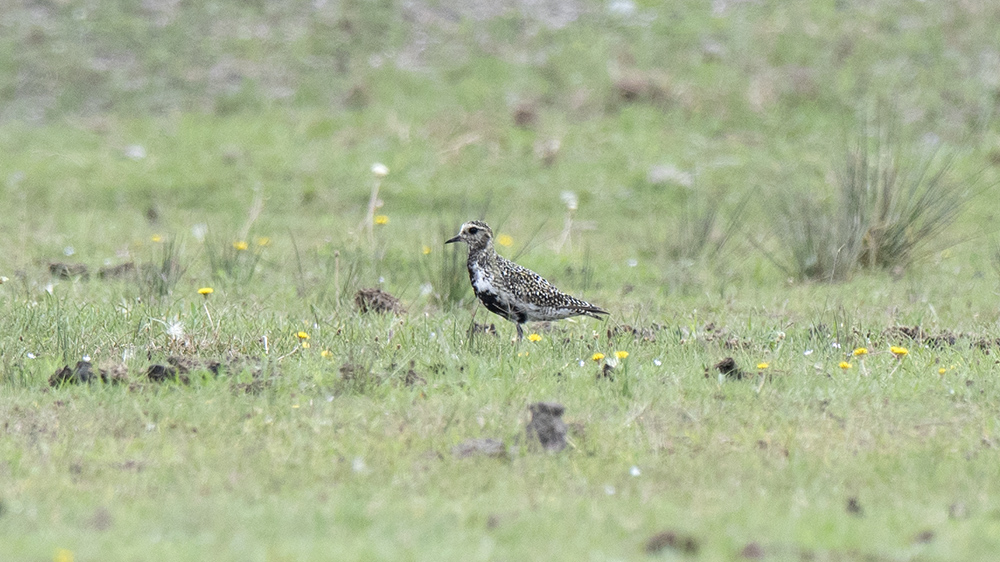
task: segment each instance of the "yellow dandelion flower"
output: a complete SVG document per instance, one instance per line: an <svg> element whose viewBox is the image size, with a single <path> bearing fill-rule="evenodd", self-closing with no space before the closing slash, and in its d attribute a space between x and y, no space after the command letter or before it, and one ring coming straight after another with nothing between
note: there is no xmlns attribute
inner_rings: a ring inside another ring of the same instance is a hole
<svg viewBox="0 0 1000 562"><path fill-rule="evenodd" d="M233 248L237 250L238 251L242 251L247 250L249 246L247 242L245 241L234 241L232 244Z"/></svg>
<svg viewBox="0 0 1000 562"><path fill-rule="evenodd" d="M201 295L205 296L206 297L214 292L214 289L210 287L201 287L203 288L199 288L197 292Z"/></svg>
<svg viewBox="0 0 1000 562"><path fill-rule="evenodd" d="M333 355L331 351L327 349L325 349L320 352L321 357L328 358L332 357Z"/></svg>
<svg viewBox="0 0 1000 562"><path fill-rule="evenodd" d="M72 551L67 549L61 548L57 549L53 559L54 562L73 562L74 558L74 555Z"/></svg>
<svg viewBox="0 0 1000 562"><path fill-rule="evenodd" d="M263 247L268 246L270 245L271 241L269 237L257 237L256 242L257 246Z"/></svg>
<svg viewBox="0 0 1000 562"><path fill-rule="evenodd" d="M855 356L863 356L868 354L868 349L864 347L859 347L853 350L852 354Z"/></svg>
<svg viewBox="0 0 1000 562"><path fill-rule="evenodd" d="M422 251L423 255L429 255L433 249L429 246L425 245L422 247Z"/></svg>
<svg viewBox="0 0 1000 562"><path fill-rule="evenodd" d="M296 409L300 407L301 406L297 404L293 404L291 407L291 408Z"/></svg>
<svg viewBox="0 0 1000 562"><path fill-rule="evenodd" d="M510 235L504 234L500 234L497 238L497 242L500 246L509 247L513 245L513 239Z"/></svg>
<svg viewBox="0 0 1000 562"><path fill-rule="evenodd" d="M604 359L605 357L606 356L602 353L598 352L593 354L591 358L593 362L598 362Z"/></svg>
<svg viewBox="0 0 1000 562"><path fill-rule="evenodd" d="M628 357L629 353L629 352L622 350L620 350L615 352L615 356L619 359L624 359Z"/></svg>
<svg viewBox="0 0 1000 562"><path fill-rule="evenodd" d="M762 370L769 368L769 363L765 362L761 362L757 364L757 369Z"/></svg>
<svg viewBox="0 0 1000 562"><path fill-rule="evenodd" d="M518 357L527 357L529 354L529 352L525 351L524 352L520 352L518 353Z"/></svg>
<svg viewBox="0 0 1000 562"><path fill-rule="evenodd" d="M151 241L155 243L161 243L163 239L161 235L157 234L153 234L151 237Z"/></svg>
<svg viewBox="0 0 1000 562"><path fill-rule="evenodd" d="M301 343L301 347L305 349L311 348L310 347L310 343L306 341L302 341Z"/></svg>
<svg viewBox="0 0 1000 562"><path fill-rule="evenodd" d="M850 369L852 368L852 364L846 361L842 361L838 364L840 368L845 370Z"/></svg>
<svg viewBox="0 0 1000 562"><path fill-rule="evenodd" d="M946 373L947 371L948 370L943 367L942 367L938 369L939 376L940 375L942 375Z"/></svg>
<svg viewBox="0 0 1000 562"><path fill-rule="evenodd" d="M374 224L379 225L387 225L389 222L389 217L386 215L376 215L374 218Z"/></svg>
<svg viewBox="0 0 1000 562"><path fill-rule="evenodd" d="M532 342L537 342L542 340L543 339L540 335L536 333L532 333L527 336L527 339Z"/></svg>
<svg viewBox="0 0 1000 562"><path fill-rule="evenodd" d="M908 351L906 348L898 346L891 346L889 351L895 355L900 358L907 355Z"/></svg>
<svg viewBox="0 0 1000 562"><path fill-rule="evenodd" d="M310 338L309 334L307 332L303 331L299 331L294 335L301 340L306 340Z"/></svg>

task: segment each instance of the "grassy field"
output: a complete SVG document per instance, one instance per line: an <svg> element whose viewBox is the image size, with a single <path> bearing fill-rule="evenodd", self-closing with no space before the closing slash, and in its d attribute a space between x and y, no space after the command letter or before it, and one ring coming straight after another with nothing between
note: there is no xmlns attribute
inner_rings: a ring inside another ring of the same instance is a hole
<svg viewBox="0 0 1000 562"><path fill-rule="evenodd" d="M1000 8L989 2L514 2L179 3L105 1L14 3L0 11L0 388L0 561L194 560L704 560L929 561L988 560L1000 549L1000 253L996 202L1000 165ZM464 269L465 249L442 244L470 218L485 219L501 237L499 250L567 291L610 310L611 318L528 325L535 341L511 342L515 327L476 304ZM562 403L570 433L562 452L543 453L526 432L530 403ZM358 290L377 287L399 298L406 312L362 313L354 300ZM481 437L503 441L503 454L460 454L462 444ZM92 382L74 366L86 358L92 365Z"/></svg>

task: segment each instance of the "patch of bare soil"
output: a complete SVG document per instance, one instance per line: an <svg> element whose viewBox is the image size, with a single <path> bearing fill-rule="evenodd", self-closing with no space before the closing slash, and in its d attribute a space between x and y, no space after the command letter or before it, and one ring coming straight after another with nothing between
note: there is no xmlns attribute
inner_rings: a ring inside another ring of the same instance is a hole
<svg viewBox="0 0 1000 562"><path fill-rule="evenodd" d="M551 402L540 402L529 405L529 410L531 414L531 419L526 428L528 443L539 443L546 452L557 452L563 450L566 446L567 427L561 417L565 410L562 404Z"/></svg>
<svg viewBox="0 0 1000 562"><path fill-rule="evenodd" d="M732 357L726 357L712 367L725 377L741 380L747 377L748 375L744 370L740 368ZM706 369L705 374L706 378L710 377L710 371Z"/></svg>
<svg viewBox="0 0 1000 562"><path fill-rule="evenodd" d="M355 305L359 312L363 313L374 312L383 314L387 313L398 314L405 314L406 310L400 300L387 292L377 288L360 289L355 295Z"/></svg>
<svg viewBox="0 0 1000 562"><path fill-rule="evenodd" d="M426 384L426 379L415 371L415 361L411 360L409 368L404 379L404 384L409 387Z"/></svg>
<svg viewBox="0 0 1000 562"><path fill-rule="evenodd" d="M611 340L624 335L631 335L634 340L640 340L646 342L656 342L656 332L663 327L655 324L649 327L636 327L626 324L621 324L616 326L610 327L607 331L607 338Z"/></svg>
<svg viewBox="0 0 1000 562"><path fill-rule="evenodd" d="M73 263L51 262L48 267L50 274L61 279L68 279L79 278L85 280L89 279L89 269L87 265L82 263Z"/></svg>
<svg viewBox="0 0 1000 562"><path fill-rule="evenodd" d="M859 501L857 497L852 496L847 499L845 507L846 512L851 515L857 517L864 517L864 510Z"/></svg>
<svg viewBox="0 0 1000 562"><path fill-rule="evenodd" d="M98 271L98 277L103 280L124 279L134 278L136 275L136 266L132 261L110 266L112 265L101 267Z"/></svg>
<svg viewBox="0 0 1000 562"><path fill-rule="evenodd" d="M890 341L898 341L905 338L932 348L941 348L947 346L952 346L956 344L960 335L949 330L945 330L935 333L930 333L926 331L919 325L912 326L898 326L889 328L883 331L882 336Z"/></svg>
<svg viewBox="0 0 1000 562"><path fill-rule="evenodd" d="M110 372L104 369L98 369L93 366L90 361L77 361L75 366L71 368L67 365L59 369L48 379L49 386L56 387L66 384L86 384L95 382L116 383L125 381L119 369L115 368Z"/></svg>
<svg viewBox="0 0 1000 562"><path fill-rule="evenodd" d="M465 440L456 445L452 449L452 454L457 458L465 458L477 456L481 456L504 459L508 456L507 450L502 440L491 438L474 438Z"/></svg>
<svg viewBox="0 0 1000 562"><path fill-rule="evenodd" d="M746 544L739 554L740 558L754 560L764 559L765 555L765 550L758 542L753 541Z"/></svg>
<svg viewBox="0 0 1000 562"><path fill-rule="evenodd" d="M217 360L186 356L171 356L166 359L165 363L155 363L139 371L135 377L130 378L127 367L122 364L110 364L103 368L96 368L88 361L80 361L72 368L68 365L57 370L49 379L49 385L54 387L69 384L85 384L97 382L110 383L128 383L130 390L142 390L142 381L156 383L176 382L189 385L193 373L201 372L214 376L226 373L235 375L245 372L250 374L251 382L233 382L232 389L252 393L259 392L271 384L273 377L265 378L263 365L260 360L242 356L235 356L222 360Z"/></svg>
<svg viewBox="0 0 1000 562"><path fill-rule="evenodd" d="M700 548L700 543L695 537L670 530L666 530L656 534L647 539L645 546L645 552L648 554L656 554L668 548L687 554L692 555L697 554Z"/></svg>

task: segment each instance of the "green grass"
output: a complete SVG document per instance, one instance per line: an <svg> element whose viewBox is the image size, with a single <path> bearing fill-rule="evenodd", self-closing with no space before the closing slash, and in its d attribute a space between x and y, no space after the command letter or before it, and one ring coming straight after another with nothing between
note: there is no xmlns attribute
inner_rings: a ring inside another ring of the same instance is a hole
<svg viewBox="0 0 1000 562"><path fill-rule="evenodd" d="M586 3L568 26L551 13L437 3L143 4L102 2L10 7L0 18L0 241L0 554L1 560L298 560L735 559L752 542L771 560L983 560L1000 548L998 331L1000 276L996 267L997 87L992 69L1000 12L992 3L715 3L640 3L634 16L614 15L601 3ZM892 268L859 269L835 284L803 281L785 265L810 246L803 227L851 218L836 210L837 178L867 112L885 102L899 113L898 148L917 153L931 137L950 162L944 180L960 198L954 222L934 231ZM442 244L471 218L482 218L514 242L500 251L613 315L531 327L543 340L512 345L513 326L476 305L463 268L464 250ZM572 442L561 454L540 454L526 444L527 405L544 399L564 403ZM127 371L125 384L48 386L52 373L87 356L99 367ZM196 368L188 383L147 381L145 370L172 357L220 361L230 367L217 376ZM409 312L398 317L358 314L353 293L378 286L402 299ZM451 447L476 436L503 439L509 458L455 458ZM389 166L378 192L388 223L366 231L374 162ZM50 276L52 262L87 265L90 279ZM749 377L721 380L712 365L732 356ZM608 380L591 356L627 351ZM98 269L130 261L136 270L120 278L100 279ZM668 530L678 546L647 554L648 540ZM578 199L567 242L565 191ZM518 105L536 112L532 126L515 126ZM495 323L499 335L469 334L472 323ZM798 201L820 215L786 213ZM426 383L405 384L410 366Z"/></svg>

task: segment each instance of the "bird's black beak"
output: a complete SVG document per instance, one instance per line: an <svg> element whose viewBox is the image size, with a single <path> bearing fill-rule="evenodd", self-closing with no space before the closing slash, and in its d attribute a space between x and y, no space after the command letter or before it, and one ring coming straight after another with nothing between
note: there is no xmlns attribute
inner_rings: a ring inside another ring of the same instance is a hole
<svg viewBox="0 0 1000 562"><path fill-rule="evenodd" d="M445 241L444 244L448 244L457 242L461 241L461 235L457 235Z"/></svg>

